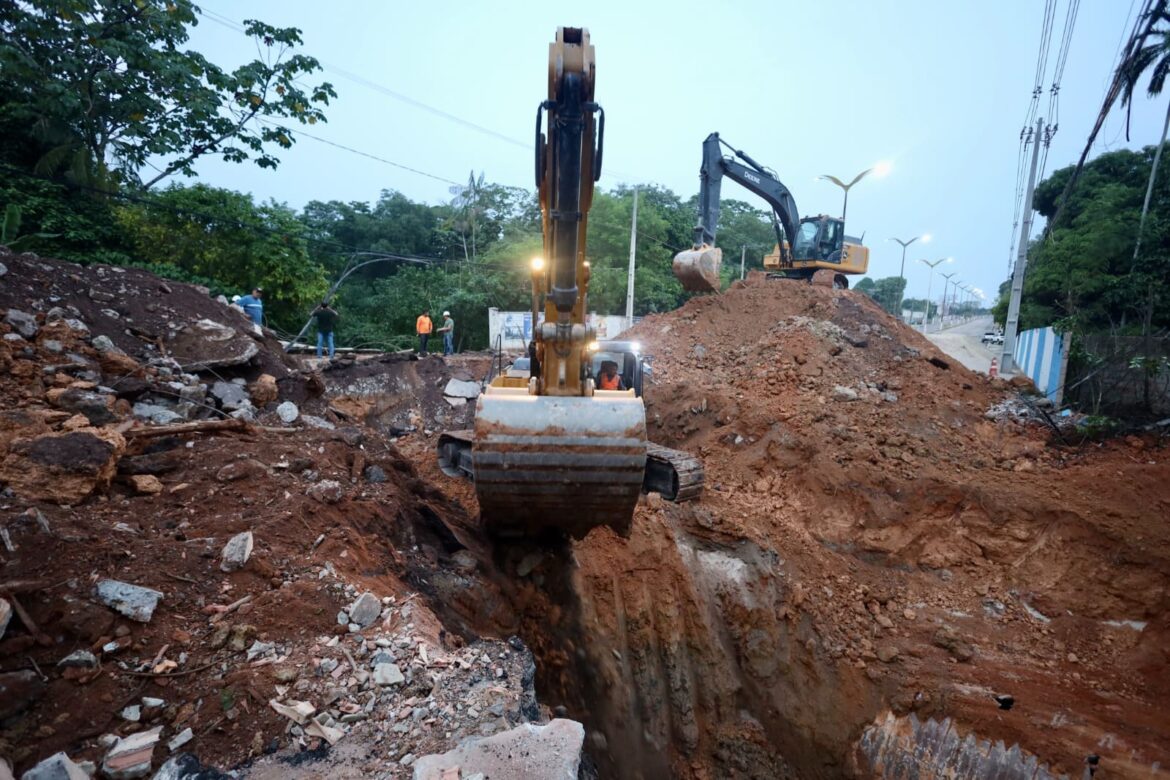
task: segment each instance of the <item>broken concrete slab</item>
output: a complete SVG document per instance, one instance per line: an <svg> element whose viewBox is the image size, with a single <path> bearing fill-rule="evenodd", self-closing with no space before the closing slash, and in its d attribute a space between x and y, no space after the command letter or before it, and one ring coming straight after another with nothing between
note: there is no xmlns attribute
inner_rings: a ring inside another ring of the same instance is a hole
<svg viewBox="0 0 1170 780"><path fill-rule="evenodd" d="M468 402L468 399L460 397L444 396L444 400L451 406L455 408L465 407Z"/></svg>
<svg viewBox="0 0 1170 780"><path fill-rule="evenodd" d="M581 723L566 719L555 719L544 725L524 724L505 732L481 739L467 741L459 747L442 755L423 756L414 763L413 780L441 780L449 770L462 771L464 777L477 773L498 780L520 780L524 778L577 778L579 770L585 729Z"/></svg>
<svg viewBox="0 0 1170 780"><path fill-rule="evenodd" d="M192 741L194 737L193 731L189 726L177 734L167 743L168 749L172 752Z"/></svg>
<svg viewBox="0 0 1170 780"><path fill-rule="evenodd" d="M141 622L149 622L158 603L164 594L156 590L109 579L98 581L95 591L99 601L128 618Z"/></svg>
<svg viewBox="0 0 1170 780"><path fill-rule="evenodd" d="M450 379L444 388L443 392L445 396L457 397L467 399L475 399L480 395L481 389L479 383L470 381L464 381L456 379Z"/></svg>
<svg viewBox="0 0 1170 780"><path fill-rule="evenodd" d="M334 504L339 502L344 496L344 491L340 483L335 480L323 480L312 485L307 491L307 495L320 502L326 504Z"/></svg>
<svg viewBox="0 0 1170 780"><path fill-rule="evenodd" d="M153 758L153 750L159 739L163 727L159 726L147 731L135 733L122 738L112 747L103 760L102 769L106 776L114 780L130 780L143 777L149 774Z"/></svg>
<svg viewBox="0 0 1170 780"><path fill-rule="evenodd" d="M117 460L125 450L126 443L122 436L112 429L87 428L63 433L48 433L28 439L14 440L10 445L8 453L0 463L0 483L4 483L15 493L25 499L46 501L59 504L75 504L95 491L107 487L116 471Z"/></svg>
<svg viewBox="0 0 1170 780"><path fill-rule="evenodd" d="M233 536L222 549L220 567L223 572L230 572L237 571L245 565L249 559L253 549L253 536L251 531L246 531Z"/></svg>
<svg viewBox="0 0 1170 780"><path fill-rule="evenodd" d="M381 612L382 607L381 602L373 593L365 592L360 595L349 608L349 620L364 628L374 624Z"/></svg>
<svg viewBox="0 0 1170 780"><path fill-rule="evenodd" d="M292 720L299 725L304 725L316 711L315 706L307 702L301 701L291 700L286 704L273 699L269 701L269 705L274 711L283 716Z"/></svg>
<svg viewBox="0 0 1170 780"><path fill-rule="evenodd" d="M260 347L252 337L233 328L208 319L201 319L183 327L167 346L184 371L200 371L213 368L241 365L248 362L259 353Z"/></svg>
<svg viewBox="0 0 1170 780"><path fill-rule="evenodd" d="M89 776L79 765L75 763L63 752L59 752L41 761L23 774L21 780L89 780Z"/></svg>

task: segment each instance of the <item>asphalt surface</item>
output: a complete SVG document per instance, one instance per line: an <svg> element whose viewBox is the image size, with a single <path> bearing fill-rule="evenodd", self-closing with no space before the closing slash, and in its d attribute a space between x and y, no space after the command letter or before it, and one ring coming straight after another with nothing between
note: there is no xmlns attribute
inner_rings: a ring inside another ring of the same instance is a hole
<svg viewBox="0 0 1170 780"><path fill-rule="evenodd" d="M980 340L983 334L993 328L991 317L982 317L941 331L928 333L926 337L944 352L971 370L988 373L991 359L999 355L999 345L989 347L982 344Z"/></svg>

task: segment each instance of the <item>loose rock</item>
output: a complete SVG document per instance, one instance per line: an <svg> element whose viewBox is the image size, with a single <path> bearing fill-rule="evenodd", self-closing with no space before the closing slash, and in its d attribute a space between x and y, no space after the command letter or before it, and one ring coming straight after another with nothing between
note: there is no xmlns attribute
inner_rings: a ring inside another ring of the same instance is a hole
<svg viewBox="0 0 1170 780"><path fill-rule="evenodd" d="M224 547L222 551L220 569L225 572L237 571L245 565L249 559L253 548L253 536L251 531L246 531L232 537Z"/></svg>
<svg viewBox="0 0 1170 780"><path fill-rule="evenodd" d="M119 740L109 751L102 762L102 771L113 780L129 780L149 775L153 756L153 750L159 739L163 727L159 726L149 730L129 735Z"/></svg>
<svg viewBox="0 0 1170 780"><path fill-rule="evenodd" d="M276 411L281 420L286 424L290 424L296 421L300 413L296 404L290 401L285 401L278 406Z"/></svg>
<svg viewBox="0 0 1170 780"><path fill-rule="evenodd" d="M114 580L107 579L99 581L96 587L96 595L99 601L127 617L140 622L149 622L157 605L163 594L159 591Z"/></svg>
<svg viewBox="0 0 1170 780"><path fill-rule="evenodd" d="M89 780L89 776L80 766L75 763L63 752L59 752L40 762L22 775L22 780Z"/></svg>
<svg viewBox="0 0 1170 780"><path fill-rule="evenodd" d="M369 592L365 592L358 597L349 609L349 620L363 628L373 624L377 619L381 611L381 602L375 595Z"/></svg>
<svg viewBox="0 0 1170 780"><path fill-rule="evenodd" d="M449 770L462 771L464 777L477 772L491 778L529 777L552 778L576 778L579 770L585 730L580 722L564 719L555 719L545 725L523 724L511 730L486 738L468 741L459 747L442 755L423 756L414 763L414 780L441 780Z"/></svg>

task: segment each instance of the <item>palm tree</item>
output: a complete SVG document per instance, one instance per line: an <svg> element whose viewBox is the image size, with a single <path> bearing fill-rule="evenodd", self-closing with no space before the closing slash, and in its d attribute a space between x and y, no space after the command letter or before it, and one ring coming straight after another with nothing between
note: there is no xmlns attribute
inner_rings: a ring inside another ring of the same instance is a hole
<svg viewBox="0 0 1170 780"><path fill-rule="evenodd" d="M477 255L476 246L476 222L481 210L479 203L479 199L484 187L484 172L477 179L472 169L466 186L455 185L449 188L449 192L456 196L452 202L458 213L454 225L455 229L459 232L463 241L463 247L466 261L468 257L466 237L470 234L472 242L472 247L470 259L474 261Z"/></svg>
<svg viewBox="0 0 1170 780"><path fill-rule="evenodd" d="M1152 17L1146 29L1143 45L1132 51L1119 68L1123 81L1121 100L1123 106L1131 106L1134 92L1141 78L1149 71L1150 77L1146 93L1152 98L1160 95L1170 72L1170 14L1166 2L1162 0L1152 12ZM1170 125L1170 102L1168 102L1166 116L1160 141L1156 149L1141 213L1133 260L1136 265L1139 256L1143 232L1159 167L1162 152ZM1167 25L1160 28L1156 26L1163 23Z"/></svg>

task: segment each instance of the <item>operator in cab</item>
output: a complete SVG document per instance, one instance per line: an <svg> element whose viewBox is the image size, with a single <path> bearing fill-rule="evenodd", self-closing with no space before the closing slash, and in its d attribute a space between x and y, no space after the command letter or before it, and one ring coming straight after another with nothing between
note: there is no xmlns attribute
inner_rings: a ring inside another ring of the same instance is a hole
<svg viewBox="0 0 1170 780"><path fill-rule="evenodd" d="M617 372L617 362L607 360L602 363L599 374L597 388L603 390L626 390L621 376Z"/></svg>

